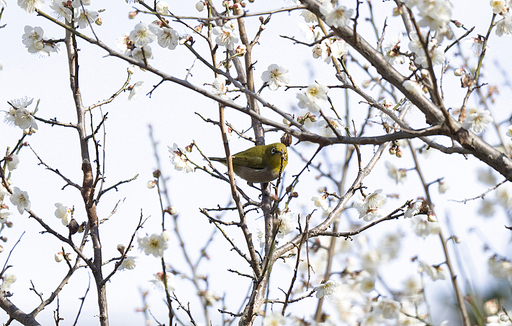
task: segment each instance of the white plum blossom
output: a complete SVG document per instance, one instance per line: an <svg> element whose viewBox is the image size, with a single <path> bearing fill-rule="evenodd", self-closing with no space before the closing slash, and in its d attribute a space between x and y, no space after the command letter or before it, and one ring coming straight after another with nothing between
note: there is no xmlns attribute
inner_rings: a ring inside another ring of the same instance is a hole
<svg viewBox="0 0 512 326"><path fill-rule="evenodd" d="M330 47L331 57L333 58L340 59L343 55L347 53L349 49L349 45L344 40L340 39L338 39L332 43Z"/></svg>
<svg viewBox="0 0 512 326"><path fill-rule="evenodd" d="M201 1L200 1L196 3L195 7L197 11L202 12L204 10L205 6L205 2Z"/></svg>
<svg viewBox="0 0 512 326"><path fill-rule="evenodd" d="M11 213L8 209L4 208L0 208L0 223L4 223L7 222L7 219Z"/></svg>
<svg viewBox="0 0 512 326"><path fill-rule="evenodd" d="M421 292L422 288L421 280L419 276L417 275L412 275L401 282L404 286L404 294L408 296L415 296L419 294Z"/></svg>
<svg viewBox="0 0 512 326"><path fill-rule="evenodd" d="M488 123L493 122L493 119L489 110L475 109L471 109L464 122L462 127L467 130L471 129L474 133L479 133L485 130Z"/></svg>
<svg viewBox="0 0 512 326"><path fill-rule="evenodd" d="M507 11L508 7L507 2L509 1L505 0L491 0L490 3L490 5L494 14L505 14Z"/></svg>
<svg viewBox="0 0 512 326"><path fill-rule="evenodd" d="M170 293L175 291L176 286L175 281L175 276L171 273L169 272L165 274L167 279L164 285L164 274L163 272L159 272L155 274L154 275L154 279L150 280L150 282L154 284L157 288L163 290L167 287L167 291Z"/></svg>
<svg viewBox="0 0 512 326"><path fill-rule="evenodd" d="M236 35L234 25L230 22L226 22L222 27L218 26L212 29L213 34L217 36L215 39L216 44L221 46L225 46L228 50L232 50L235 44L239 41Z"/></svg>
<svg viewBox="0 0 512 326"><path fill-rule="evenodd" d="M360 213L359 219L361 218L368 222L373 220L374 218L383 216L381 208L384 204L386 200L386 195L382 194L381 195L382 189L379 189L372 193L366 196L366 198L361 198L361 200L356 203L356 207L357 207Z"/></svg>
<svg viewBox="0 0 512 326"><path fill-rule="evenodd" d="M183 150L179 148L177 144L175 143L174 143L172 148L168 145L168 149L172 156L171 157L171 162L174 166L174 169L180 171L184 171L185 173L194 172L195 168L186 157Z"/></svg>
<svg viewBox="0 0 512 326"><path fill-rule="evenodd" d="M146 236L142 238L138 238L138 243L141 250L143 250L146 255L152 255L158 258L163 257L163 253L168 247L167 239L160 234L153 234L150 236Z"/></svg>
<svg viewBox="0 0 512 326"><path fill-rule="evenodd" d="M402 34L394 35L387 39L383 46L384 55L388 61L391 65L408 63L409 59L400 52L400 46Z"/></svg>
<svg viewBox="0 0 512 326"><path fill-rule="evenodd" d="M379 266L382 262L382 259L381 254L378 250L372 249L361 254L360 256L363 269L365 270L372 275L375 275Z"/></svg>
<svg viewBox="0 0 512 326"><path fill-rule="evenodd" d="M149 29L157 36L158 40L158 44L163 48L167 48L173 51L179 43L179 33L175 30L171 28L165 27L160 27L156 24L150 24Z"/></svg>
<svg viewBox="0 0 512 326"><path fill-rule="evenodd" d="M268 84L270 90L277 90L281 86L285 86L290 82L290 78L288 74L289 70L285 67L273 64L268 66L267 70L263 72L261 77L264 82Z"/></svg>
<svg viewBox="0 0 512 326"><path fill-rule="evenodd" d="M317 17L315 14L308 10L302 10L301 15L304 18L305 22L310 23L317 23L318 21Z"/></svg>
<svg viewBox="0 0 512 326"><path fill-rule="evenodd" d="M8 274L4 275L2 284L0 285L0 289L2 292L7 291L9 290L11 285L17 280L16 276L13 274Z"/></svg>
<svg viewBox="0 0 512 326"><path fill-rule="evenodd" d="M301 108L306 108L313 112L318 112L323 104L327 103L327 96L328 88L324 85L316 82L308 86L306 90L297 94L297 97L299 100L298 106Z"/></svg>
<svg viewBox="0 0 512 326"><path fill-rule="evenodd" d="M34 27L27 25L24 28L24 33L22 36L22 42L28 50L29 53L36 53L41 51L44 47L43 38L44 32L42 28L38 26Z"/></svg>
<svg viewBox="0 0 512 326"><path fill-rule="evenodd" d="M315 288L317 298L321 298L325 296L329 296L338 292L341 288L341 283L335 280L329 280L323 284L320 285Z"/></svg>
<svg viewBox="0 0 512 326"><path fill-rule="evenodd" d="M10 198L11 203L16 206L20 214L22 214L26 210L30 210L31 204L30 200L29 199L28 193L24 191L22 191L17 187L13 187L13 192Z"/></svg>
<svg viewBox="0 0 512 326"><path fill-rule="evenodd" d="M421 86L417 82L409 80L405 80L402 85L408 91L416 95L423 95L424 93Z"/></svg>
<svg viewBox="0 0 512 326"><path fill-rule="evenodd" d="M329 136L334 136L335 134L332 128L334 128L339 135L343 136L343 134L345 130L345 125L342 120L335 118L331 117L327 117L327 121L323 119L318 122L318 127L321 128L324 133Z"/></svg>
<svg viewBox="0 0 512 326"><path fill-rule="evenodd" d="M478 214L484 217L491 217L495 216L495 207L494 203L488 200L483 200L482 199L480 208L477 211Z"/></svg>
<svg viewBox="0 0 512 326"><path fill-rule="evenodd" d="M489 258L488 263L488 269L490 274L497 279L510 280L512 279L512 264L509 260L495 256L493 256Z"/></svg>
<svg viewBox="0 0 512 326"><path fill-rule="evenodd" d="M140 23L135 26L133 31L131 31L129 37L136 47L142 47L148 44L153 42L156 38L157 37L150 27L144 23Z"/></svg>
<svg viewBox="0 0 512 326"><path fill-rule="evenodd" d="M132 50L134 49L134 45L132 41L130 40L128 32L123 35L116 40L116 44L117 48L121 51L121 53L128 56L132 56Z"/></svg>
<svg viewBox="0 0 512 326"><path fill-rule="evenodd" d="M381 297L376 305L376 307L385 319L395 319L399 317L401 306L400 302L387 298Z"/></svg>
<svg viewBox="0 0 512 326"><path fill-rule="evenodd" d="M431 265L424 261L420 260L419 263L419 270L420 272L424 272L430 277L432 281L443 280L447 279L448 277L448 272L443 268L440 265L436 266Z"/></svg>
<svg viewBox="0 0 512 326"><path fill-rule="evenodd" d="M135 268L136 266L136 257L131 256L127 256L123 261L119 267L119 270L131 270Z"/></svg>
<svg viewBox="0 0 512 326"><path fill-rule="evenodd" d="M417 24L421 27L428 27L434 31L438 31L442 29L447 26L451 19L451 10L452 6L451 2L442 0L431 0L429 1L419 1L417 5L419 11L422 18Z"/></svg>
<svg viewBox="0 0 512 326"><path fill-rule="evenodd" d="M13 154L7 157L6 156L7 166L10 171L16 170L18 166L20 161L19 156L15 154Z"/></svg>
<svg viewBox="0 0 512 326"><path fill-rule="evenodd" d="M263 318L263 326L282 326L286 324L286 319L281 313L277 312L273 312L272 314L268 315Z"/></svg>
<svg viewBox="0 0 512 326"><path fill-rule="evenodd" d="M317 26L312 26L302 23L298 23L299 29L301 30L301 34L305 37L306 41L310 43L318 39L323 34L319 29L315 28Z"/></svg>
<svg viewBox="0 0 512 326"><path fill-rule="evenodd" d="M87 6L91 4L91 0L73 0L72 3L72 7L75 8L80 8L83 4L83 6Z"/></svg>
<svg viewBox="0 0 512 326"><path fill-rule="evenodd" d="M504 34L508 35L512 34L512 15L509 11L504 14L504 18L496 23L496 34L499 38L500 37Z"/></svg>
<svg viewBox="0 0 512 326"><path fill-rule="evenodd" d="M413 203L410 203L405 212L404 215L405 218L411 218L416 215L419 214L420 210L421 206L422 208L423 202L421 201L417 201Z"/></svg>
<svg viewBox="0 0 512 326"><path fill-rule="evenodd" d="M69 224L70 220L70 209L66 206L60 203L56 203L55 206L58 209L56 209L54 214L57 218L61 219L63 225L67 226Z"/></svg>
<svg viewBox="0 0 512 326"><path fill-rule="evenodd" d="M428 217L426 214L420 214L413 217L412 218L412 223L413 229L416 234L417 235L424 238L429 235L432 234L439 234L440 230L440 226L438 222L429 222Z"/></svg>
<svg viewBox="0 0 512 326"><path fill-rule="evenodd" d="M321 13L325 18L325 22L330 26L336 28L343 27L347 26L354 11L353 9L347 9L347 7L341 5L334 7L331 1L323 1L319 8Z"/></svg>
<svg viewBox="0 0 512 326"><path fill-rule="evenodd" d="M277 238L282 238L286 235L291 232L295 229L294 225L293 212L289 211L278 215L279 226L278 231Z"/></svg>
<svg viewBox="0 0 512 326"><path fill-rule="evenodd" d="M44 0L18 0L18 5L28 13L30 14L34 12L37 9L41 9L44 4Z"/></svg>
<svg viewBox="0 0 512 326"><path fill-rule="evenodd" d="M319 207L323 209L323 210L327 210L329 207L329 205L326 199L327 199L327 195L323 194L325 195L316 195L311 198L311 199L314 203L316 207Z"/></svg>
<svg viewBox="0 0 512 326"><path fill-rule="evenodd" d="M136 99L142 89L142 87L144 83L144 81L138 81L132 86L131 87L130 93L128 97L128 100Z"/></svg>
<svg viewBox="0 0 512 326"><path fill-rule="evenodd" d="M512 125L507 128L506 136L511 137L512 137Z"/></svg>
<svg viewBox="0 0 512 326"><path fill-rule="evenodd" d="M364 277L361 282L361 290L366 293L368 293L374 290L375 288L375 277L373 276L366 276L368 277Z"/></svg>
<svg viewBox="0 0 512 326"><path fill-rule="evenodd" d="M156 11L161 15L166 15L168 13L168 9L169 7L167 3L163 1L159 1L156 6Z"/></svg>
<svg viewBox="0 0 512 326"><path fill-rule="evenodd" d="M136 47L132 50L132 54L133 58L141 62L145 62L145 60L152 59L153 59L152 50L150 46L148 45L146 45L141 48L137 47Z"/></svg>
<svg viewBox="0 0 512 326"><path fill-rule="evenodd" d="M386 160L385 165L388 171L388 176L394 180L397 184L400 183L404 183L405 180L407 175L406 172L408 171L405 169L400 169L396 167L391 163L387 161Z"/></svg>
<svg viewBox="0 0 512 326"><path fill-rule="evenodd" d="M321 58L324 62L328 63L332 62L331 61L329 46L329 40L324 40L320 43L318 43L313 46L312 50L312 54L315 59Z"/></svg>
<svg viewBox="0 0 512 326"><path fill-rule="evenodd" d="M444 50L440 49L437 45L437 41L434 39L429 42L428 50L429 48L429 55L433 66L444 63L446 59L445 60ZM424 50L420 49L416 54L415 63L425 68L429 67L428 66L428 59Z"/></svg>
<svg viewBox="0 0 512 326"><path fill-rule="evenodd" d="M64 18L66 21L70 22L72 18L73 12L70 8L64 5L66 2L61 1L57 0L55 0L50 4L50 8L54 10L58 17Z"/></svg>
<svg viewBox="0 0 512 326"><path fill-rule="evenodd" d="M99 15L97 11L89 11L85 9L81 8L80 7L79 12L77 19L78 28L83 29L90 25L89 24L93 23L97 20L98 20Z"/></svg>

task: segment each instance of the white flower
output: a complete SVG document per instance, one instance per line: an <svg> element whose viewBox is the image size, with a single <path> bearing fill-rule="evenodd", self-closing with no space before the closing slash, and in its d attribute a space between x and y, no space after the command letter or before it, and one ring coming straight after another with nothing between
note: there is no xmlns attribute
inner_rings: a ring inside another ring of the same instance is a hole
<svg viewBox="0 0 512 326"><path fill-rule="evenodd" d="M44 4L44 0L18 0L18 5L28 13L32 13L36 10L34 9L41 9Z"/></svg>
<svg viewBox="0 0 512 326"><path fill-rule="evenodd" d="M263 220L264 219L261 219L257 226L257 236L260 247L261 249L265 244L265 224Z"/></svg>
<svg viewBox="0 0 512 326"><path fill-rule="evenodd" d="M11 285L17 280L16 276L13 274L5 274L3 278L3 282L1 286L1 290L3 291L7 291L9 290Z"/></svg>
<svg viewBox="0 0 512 326"><path fill-rule="evenodd" d="M55 206L57 208L55 211L54 215L58 218L62 220L63 225L68 225L70 220L69 221L70 215L70 209L66 206L60 203L56 203Z"/></svg>
<svg viewBox="0 0 512 326"><path fill-rule="evenodd" d="M406 174L407 170L406 169L402 169L396 168L392 163L385 161L385 165L388 171L388 176L394 180L395 180L397 184L400 183L404 183L404 179L405 180L407 175Z"/></svg>
<svg viewBox="0 0 512 326"><path fill-rule="evenodd" d="M338 59L348 52L349 46L344 40L339 39L333 42L330 47L331 55L332 58L334 58Z"/></svg>
<svg viewBox="0 0 512 326"><path fill-rule="evenodd" d="M279 226L278 231L277 238L282 238L287 234L291 232L295 229L294 226L293 212L289 211L278 215Z"/></svg>
<svg viewBox="0 0 512 326"><path fill-rule="evenodd" d="M225 46L228 50L232 50L235 43L239 41L236 35L234 26L231 22L227 22L222 27L216 26L212 31L214 35L217 35L215 41L218 45Z"/></svg>
<svg viewBox="0 0 512 326"><path fill-rule="evenodd" d="M73 0L72 3L72 7L75 8L80 8L82 5L87 6L91 4L91 0Z"/></svg>
<svg viewBox="0 0 512 326"><path fill-rule="evenodd" d="M477 212L479 214L485 217L493 217L495 214L495 210L494 203L490 201L486 200L481 201L481 205Z"/></svg>
<svg viewBox="0 0 512 326"><path fill-rule="evenodd" d="M409 80L405 80L402 85L408 91L416 95L423 95L424 93L421 86L416 82L414 81Z"/></svg>
<svg viewBox="0 0 512 326"><path fill-rule="evenodd" d="M142 81L137 81L131 88L130 93L128 97L128 100L136 99L138 96L138 95L142 89L142 85L145 83Z"/></svg>
<svg viewBox="0 0 512 326"><path fill-rule="evenodd" d="M322 129L326 135L330 136L334 136L335 134L332 128L334 128L339 135L343 136L345 126L342 120L336 118L328 117L327 116L328 122L327 121L323 119L318 122L318 127Z"/></svg>
<svg viewBox="0 0 512 326"><path fill-rule="evenodd" d="M225 77L221 75L214 79L213 85L214 89L214 94L217 95L221 96L226 94L227 89L226 84L226 77Z"/></svg>
<svg viewBox="0 0 512 326"><path fill-rule="evenodd" d="M512 137L512 125L507 128L506 136L511 137Z"/></svg>
<svg viewBox="0 0 512 326"><path fill-rule="evenodd" d="M281 86L287 85L291 81L288 75L288 71L287 67L279 66L277 64L273 64L269 66L267 70L263 72L261 77L264 82L268 84L270 90L277 90Z"/></svg>
<svg viewBox="0 0 512 326"><path fill-rule="evenodd" d="M154 274L154 279L150 281L160 289L165 289L165 286L167 286L167 292L171 292L175 291L175 279L174 275L170 273L166 273L166 277L167 279L165 285L164 282L163 276L164 276L163 272L159 272L159 273Z"/></svg>
<svg viewBox="0 0 512 326"><path fill-rule="evenodd" d="M438 0L436 1L422 1L418 2L418 8L420 12L420 16L423 18L417 23L421 27L429 27L432 31L440 30L446 26L450 22L451 16L451 10L452 4L448 1L442 1Z"/></svg>
<svg viewBox="0 0 512 326"><path fill-rule="evenodd" d="M129 37L136 47L142 47L148 44L153 42L156 38L156 36L153 32L147 25L143 23L140 23L135 26L133 31L131 31Z"/></svg>
<svg viewBox="0 0 512 326"><path fill-rule="evenodd" d="M57 253L54 256L55 261L58 263L59 263L64 259L64 255L62 251Z"/></svg>
<svg viewBox="0 0 512 326"><path fill-rule="evenodd" d="M38 26L34 27L34 28L28 25L24 26L24 33L22 36L22 42L28 50L29 53L36 53L40 51L44 48L43 39L44 32L42 28Z"/></svg>
<svg viewBox="0 0 512 326"><path fill-rule="evenodd" d="M8 220L7 219L11 213L8 209L4 208L0 208L0 223L4 223Z"/></svg>
<svg viewBox="0 0 512 326"><path fill-rule="evenodd" d="M448 277L448 273L445 269L440 266L436 266L430 265L426 262L421 260L419 261L420 267L420 272L424 272L430 277L432 281L443 280L444 280Z"/></svg>
<svg viewBox="0 0 512 326"><path fill-rule="evenodd" d="M375 277L373 276L368 276L364 278L363 278L361 282L361 290L366 293L368 293L374 290L375 288Z"/></svg>
<svg viewBox="0 0 512 326"><path fill-rule="evenodd" d="M507 187L499 187L497 191L496 196L497 202L505 208L507 209L512 206L512 194Z"/></svg>
<svg viewBox="0 0 512 326"><path fill-rule="evenodd" d="M474 133L479 133L485 130L487 124L494 121L489 110L471 109L462 126L462 127L467 130L471 129Z"/></svg>
<svg viewBox="0 0 512 326"><path fill-rule="evenodd" d="M315 59L321 58L324 62L328 63L332 62L331 61L329 46L329 40L323 40L321 43L317 44L316 43L312 49L312 54Z"/></svg>
<svg viewBox="0 0 512 326"><path fill-rule="evenodd" d="M20 214L23 214L24 210L30 210L31 204L30 200L29 199L28 193L24 191L22 191L17 187L13 187L13 193L10 197L10 200L13 205L17 206L18 210Z"/></svg>
<svg viewBox="0 0 512 326"><path fill-rule="evenodd" d="M264 317L263 320L263 326L278 326L285 325L286 323L286 318L279 313L279 312L275 312L270 315Z"/></svg>
<svg viewBox="0 0 512 326"><path fill-rule="evenodd" d="M334 8L331 1L325 1L319 7L320 11L325 18L325 22L330 26L335 28L347 26L351 17L353 13L353 9L348 9L344 6L338 6Z"/></svg>
<svg viewBox="0 0 512 326"><path fill-rule="evenodd" d="M37 131L38 127L35 119L31 113L28 110L24 109L17 109L14 115L14 124L22 129L27 129L31 127Z"/></svg>
<svg viewBox="0 0 512 326"><path fill-rule="evenodd" d="M504 14L504 18L496 23L496 35L500 37L504 34L508 35L512 34L512 15L509 11Z"/></svg>
<svg viewBox="0 0 512 326"><path fill-rule="evenodd" d="M135 262L136 257L131 256L127 256L123 261L119 267L119 270L131 270L135 268L136 266L136 260Z"/></svg>
<svg viewBox="0 0 512 326"><path fill-rule="evenodd" d="M448 183L441 181L439 181L438 184L438 190L440 194L444 194L450 187Z"/></svg>
<svg viewBox="0 0 512 326"><path fill-rule="evenodd" d="M376 307L381 313L384 318L387 319L395 319L399 317L399 316L401 305L400 303L391 299L381 297Z"/></svg>
<svg viewBox="0 0 512 326"><path fill-rule="evenodd" d="M2 183L1 181L0 183L0 202L2 202L4 200L5 196L9 194L9 193L5 188Z"/></svg>
<svg viewBox="0 0 512 326"><path fill-rule="evenodd" d="M379 189L372 193L365 197L367 198L362 198L356 205L360 213L359 217L366 221L370 221L377 217L381 217L383 214L380 208L384 204L386 199L386 195L381 194L382 190L383 189Z"/></svg>
<svg viewBox="0 0 512 326"><path fill-rule="evenodd" d="M416 234L417 235L424 238L427 236L431 234L439 234L440 230L440 226L438 222L429 222L426 214L418 214L420 215L415 215L412 219L412 223L413 229Z"/></svg>
<svg viewBox="0 0 512 326"><path fill-rule="evenodd" d="M435 45L437 42L436 40L432 40L429 44L429 53L433 67L435 65L442 64L444 63L446 59L445 60L444 50L441 49ZM417 53L415 60L415 63L421 65L422 67L427 68L428 66L428 59L423 49L420 49Z"/></svg>
<svg viewBox="0 0 512 326"><path fill-rule="evenodd" d="M97 20L99 15L97 11L91 11L85 10L81 8L77 19L77 23L79 28L82 29L86 28L90 24L96 21Z"/></svg>
<svg viewBox="0 0 512 326"><path fill-rule="evenodd" d="M421 280L419 276L417 275L412 275L404 280L403 279L404 290L404 294L408 296L413 296L417 295L421 292L422 288Z"/></svg>
<svg viewBox="0 0 512 326"><path fill-rule="evenodd" d="M508 7L507 4L508 1L504 0L491 0L490 3L490 5L494 14L498 14L502 13L504 14L507 10Z"/></svg>
<svg viewBox="0 0 512 326"><path fill-rule="evenodd" d="M308 86L306 90L297 94L297 97L299 100L298 106L301 108L307 108L313 112L318 112L323 104L327 102L327 94L328 90L327 86L326 86L316 82Z"/></svg>
<svg viewBox="0 0 512 326"><path fill-rule="evenodd" d="M299 28L301 31L301 33L305 38L308 43L310 43L314 41L320 37L320 35L323 35L319 29L315 29L315 26L310 26L306 24L302 23L298 23Z"/></svg>
<svg viewBox="0 0 512 326"><path fill-rule="evenodd" d="M410 203L405 212L404 215L405 218L411 218L416 215L420 212L420 208L422 207L423 203L422 201L416 201L418 202Z"/></svg>
<svg viewBox="0 0 512 326"><path fill-rule="evenodd" d="M327 200L326 201L327 195L323 194L325 195L316 195L311 198L311 201L313 201L316 207L319 207L323 209L323 210L327 210L329 207Z"/></svg>
<svg viewBox="0 0 512 326"><path fill-rule="evenodd" d="M152 50L150 46L148 45L146 45L141 48L137 47L133 49L132 54L133 58L139 61L143 62L148 59L153 59Z"/></svg>
<svg viewBox="0 0 512 326"><path fill-rule="evenodd" d="M173 51L179 43L179 35L177 31L171 28L164 27L160 27L155 24L150 24L149 29L157 36L159 45L164 48L168 48Z"/></svg>
<svg viewBox="0 0 512 326"><path fill-rule="evenodd" d="M138 239L138 243L141 250L147 255L153 254L152 255L158 258L163 257L163 252L168 248L168 244L166 240L162 236L158 234L153 234L150 236L148 236Z"/></svg>
<svg viewBox="0 0 512 326"><path fill-rule="evenodd" d="M174 166L175 169L179 171L183 171L186 173L192 172L196 171L194 165L190 163L190 162L183 153L185 153L174 143L172 148L168 145L168 149L172 156L171 157L171 162Z"/></svg>
<svg viewBox="0 0 512 326"><path fill-rule="evenodd" d="M53 9L58 16L64 18L67 22L71 21L73 13L71 9L66 6L64 6L65 2L57 0L55 0L50 4L50 8Z"/></svg>
<svg viewBox="0 0 512 326"><path fill-rule="evenodd" d="M305 22L310 23L317 23L318 21L317 17L315 14L308 10L302 10L301 15L304 18Z"/></svg>
<svg viewBox="0 0 512 326"><path fill-rule="evenodd" d="M122 54L129 56L131 56L131 53L134 48L133 42L130 40L128 32L123 35L116 40L116 44L117 48L121 51Z"/></svg>
<svg viewBox="0 0 512 326"><path fill-rule="evenodd" d="M7 166L10 171L11 171L15 170L18 166L20 159L19 161L19 156L15 154L12 154L6 158L7 162Z"/></svg>
<svg viewBox="0 0 512 326"><path fill-rule="evenodd" d="M363 269L365 270L372 275L376 275L377 269L382 262L382 258L380 252L374 249L372 249L361 254L360 256Z"/></svg>
<svg viewBox="0 0 512 326"><path fill-rule="evenodd" d="M409 61L407 57L400 53L400 46L402 34L400 34L391 36L383 45L384 54L386 58L391 65L408 63Z"/></svg>
<svg viewBox="0 0 512 326"><path fill-rule="evenodd" d="M333 294L338 292L341 288L341 283L337 281L333 280L329 280L323 284L320 285L315 288L317 298L321 298L325 296L329 296Z"/></svg>
<svg viewBox="0 0 512 326"><path fill-rule="evenodd" d="M161 15L166 15L168 12L168 5L167 3L163 1L159 1L156 6L156 11Z"/></svg>

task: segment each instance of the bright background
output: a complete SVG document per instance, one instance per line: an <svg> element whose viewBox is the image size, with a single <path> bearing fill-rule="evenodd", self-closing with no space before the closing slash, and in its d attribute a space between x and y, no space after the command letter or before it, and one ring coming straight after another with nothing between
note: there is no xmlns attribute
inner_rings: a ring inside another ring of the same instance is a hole
<svg viewBox="0 0 512 326"><path fill-rule="evenodd" d="M164 174L168 179L171 201L180 214L178 219L187 250L194 261L214 230L198 209L229 203L229 186L201 172L186 174L173 170L168 160L167 146L177 143L182 148L194 140L208 156L220 156L224 152L218 128L201 120L194 112L217 121L217 106L215 102L171 83L160 85L150 96L145 96L160 79L137 68L131 82L144 81L143 91L136 100L127 101L127 92L101 110L108 113L105 141L99 133L102 145L106 150L106 187L139 174L138 179L104 195L98 207L99 218L108 217L117 202L121 203L117 211L100 229L105 259L117 256L116 245L122 243L127 244L141 213L149 218L139 235L160 233L160 208L156 191L146 187L156 166L148 126L152 125ZM486 259L494 253L510 256L509 231L502 227L510 224L504 213L485 220L477 216L478 200L463 204L452 201L477 196L488 188L477 182L475 167L485 167L474 158L433 152L428 158L422 157L422 169L430 182L442 176L452 188L442 196L433 188L435 208L447 237L451 234L445 225L448 218L462 242L458 247L468 275L477 289L482 291L495 284L486 271ZM61 43L61 54L44 57L28 53L21 42L24 26L42 26L46 37L62 38L65 32L42 17L27 14L11 0L2 18L0 60L4 66L0 74L0 109L8 110L7 101L25 96L41 100L38 116L48 119L56 117L61 122L75 122L75 112L70 90L65 46ZM25 232L8 263L18 280L11 288L13 302L27 313L40 301L30 289L32 284L46 298L67 271L67 265L54 263L53 255L61 249L62 244L48 234L41 234L41 226L12 208L14 227L1 233L9 239L4 245L3 262L17 239ZM310 49L279 37L285 35L304 40L296 22L302 22L298 12L274 14L254 51L256 82L261 85L260 75L271 64L276 63L290 68L291 85L307 85L315 80L331 86L338 83L330 66L312 58ZM153 314L162 324L167 321L162 291L148 281L161 269L159 260L146 256L135 248L133 253L140 258L136 270L116 273L108 287L110 321L112 325L143 323L143 316L135 311L142 306L140 290L149 290L148 303ZM60 190L66 184L56 175L37 165L38 161L27 146L20 153L21 163L13 173L13 185L29 192L33 210L47 223L64 234L68 232L54 216L55 202L76 207L75 219L85 221L79 193L70 187ZM128 65L116 58L106 57L104 52L80 40L80 87L86 107L108 98L124 84ZM417 265L409 260L416 255L433 264L443 262L438 238L432 236L420 242L411 230L410 221L400 220L380 224L364 235L375 245L383 234L400 228L407 234L400 260L386 266L380 273L391 288L400 288L402 279L415 272ZM208 274L209 287L219 296L226 295L228 310L237 310L247 292L248 281L227 272L228 267L249 273L248 268L217 233L207 252L210 259L200 266L199 273ZM27 140L43 161L77 183L81 183L81 163L76 132L72 129L48 126L38 121L39 131ZM500 87L500 95L492 108L497 122L510 118L509 54L512 50L510 37L497 38L493 33L490 40L483 81ZM386 194L401 193L400 200L388 199L386 208L390 211L409 199L423 196L417 175L411 170L406 185L396 185L387 175L383 162L388 161L399 167L414 168L409 151L404 149L404 157L400 160L385 153L380 163L364 182L370 191L382 188ZM60 295L60 313L67 325L74 319L89 282L91 287L79 324L93 324L97 312L94 283L88 269L80 269ZM189 81L198 86L213 82L213 75L182 46L171 52L152 43L154 59L150 64L179 78L184 78L191 69ZM91 9L106 9L102 14L103 26L94 26L97 36L115 49L115 40L132 29L140 21L150 23L153 19L140 13L133 21L127 18L132 5L121 1L93 1ZM476 26L473 36L486 33L491 16L488 1L454 1L453 17L468 27ZM306 214L315 209L310 199L322 185L335 192L333 185L323 179L316 181L317 172L313 170L303 176L296 190L300 196L293 208L296 213ZM455 316L443 314L443 300L454 299L449 281L427 282L427 298L441 297L432 308L436 323L449 318L456 325ZM386 36L403 31L400 18L391 16L394 2L373 1L378 27L387 18ZM263 95L273 104L296 115L303 114L297 107L296 90L263 91ZM464 92L450 70L443 78L447 107L455 108L461 105ZM194 308L195 292L188 281L176 277L176 293L182 302L190 302L198 321L202 313ZM188 273L178 242L173 238L165 255L166 261L179 270ZM0 148L13 147L23 132L18 128L0 124ZM334 170L344 160L344 146L330 148L315 162L332 162ZM202 16L194 9L195 1L169 2L171 12L180 15ZM227 120L241 130L250 128L249 118L227 109ZM255 12L293 4L286 1L267 2L257 1L246 8ZM291 163L285 176L285 185L305 164L294 154L290 154ZM361 19L357 29L372 44L376 44L370 24ZM55 307L54 302L37 317L41 324L51 324ZM330 95L340 111L344 110L344 91L330 90ZM230 144L233 153L247 148L250 144L234 136ZM293 148L310 156L317 147L302 142ZM196 49L207 57L206 46L199 37L194 37ZM250 228L255 234L260 215L249 215ZM354 76L360 83L368 78L353 65ZM256 199L258 193L239 180L238 184ZM374 148L368 145L363 151L363 160L368 161ZM257 17L248 19L251 36L257 27ZM452 66L459 67L460 61L451 52L447 55ZM267 144L278 140L282 133L268 133ZM291 271L288 267L276 267L284 280ZM344 222L357 220L357 212L349 210ZM170 23L181 35L189 33L181 24ZM492 143L496 141L495 131L491 129L484 135ZM218 304L211 311L214 323L219 323ZM291 306L290 311L300 315L304 310L301 305ZM190 156L198 165L206 164L195 152ZM311 307L317 305L315 299L304 300L302 306ZM355 109L360 99L351 94L350 101ZM409 118L411 122L423 120L417 112ZM370 134L381 134L381 128L376 124ZM367 6L362 4L362 18L368 17ZM465 42L466 55L472 55L469 42ZM264 109L263 114L281 120ZM366 106L360 106L361 115L366 114ZM99 122L99 110L95 109L95 119ZM239 234L231 231L231 236L240 239ZM51 13L47 3L43 10ZM274 298L280 294L274 287ZM502 134L509 124L503 124ZM166 223L171 228L170 218Z"/></svg>

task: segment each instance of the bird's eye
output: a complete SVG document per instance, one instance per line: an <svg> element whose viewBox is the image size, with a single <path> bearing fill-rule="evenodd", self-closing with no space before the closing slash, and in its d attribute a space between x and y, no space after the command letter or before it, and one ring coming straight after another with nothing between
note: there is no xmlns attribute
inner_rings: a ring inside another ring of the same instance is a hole
<svg viewBox="0 0 512 326"><path fill-rule="evenodd" d="M272 155L276 154L276 149L275 148L271 148L271 153Z"/></svg>

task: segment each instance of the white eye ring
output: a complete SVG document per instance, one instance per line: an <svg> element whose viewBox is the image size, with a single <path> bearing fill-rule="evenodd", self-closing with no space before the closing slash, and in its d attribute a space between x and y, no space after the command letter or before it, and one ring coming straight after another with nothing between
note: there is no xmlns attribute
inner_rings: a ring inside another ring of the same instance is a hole
<svg viewBox="0 0 512 326"><path fill-rule="evenodd" d="M271 148L271 154L276 154L276 149L275 148Z"/></svg>

